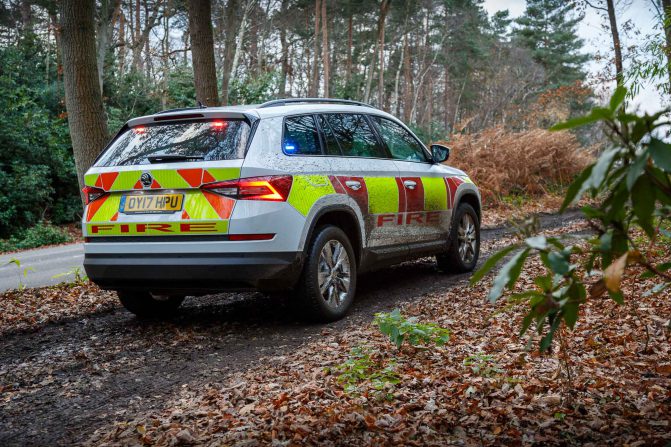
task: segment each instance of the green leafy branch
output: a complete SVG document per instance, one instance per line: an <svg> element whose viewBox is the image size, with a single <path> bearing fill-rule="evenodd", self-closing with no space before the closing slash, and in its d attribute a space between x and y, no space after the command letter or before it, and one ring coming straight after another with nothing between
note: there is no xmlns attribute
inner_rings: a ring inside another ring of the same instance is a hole
<svg viewBox="0 0 671 447"><path fill-rule="evenodd" d="M530 309L522 322L521 335L534 323L539 334L543 334L546 322L549 328L539 342L542 352L550 347L555 333L562 323L572 329L577 321L580 307L589 297L596 298L606 293L619 304L625 302L620 285L628 265L637 264L646 268L648 277L657 277L661 282L648 292L657 294L671 284L671 263L665 262L655 265L632 235L631 228L640 228L652 244L661 233L661 228L671 215L671 145L660 139L661 128L671 124L668 120L669 109L650 115L636 115L627 112L623 104L628 90L621 86L615 90L608 107L595 107L589 114L554 126L551 130L563 130L598 122L602 123L612 144L570 184L561 208L562 212L588 194L599 201L599 206L586 206L581 208L591 224L596 236L586 238L587 245L566 245L558 238L531 235L532 231L526 231L523 242L508 247L492 255L472 277L471 283L475 284L500 263L505 262L495 277L488 295L490 302L496 302L506 290L513 290L529 258L539 256L546 273L534 277L535 289L513 294L509 299L513 302L526 302ZM581 269L590 277L596 275L600 278L594 283L586 284Z"/></svg>

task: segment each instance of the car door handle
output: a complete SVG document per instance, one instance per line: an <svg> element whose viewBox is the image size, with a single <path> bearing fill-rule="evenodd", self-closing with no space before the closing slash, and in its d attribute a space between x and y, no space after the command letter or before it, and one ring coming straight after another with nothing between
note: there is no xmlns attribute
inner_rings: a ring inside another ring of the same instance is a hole
<svg viewBox="0 0 671 447"><path fill-rule="evenodd" d="M347 187L355 191L360 189L361 188L361 184L359 181L349 180L345 182L345 183Z"/></svg>
<svg viewBox="0 0 671 447"><path fill-rule="evenodd" d="M414 181L410 180L406 180L402 183L404 183L405 188L413 190L417 185L418 184Z"/></svg>

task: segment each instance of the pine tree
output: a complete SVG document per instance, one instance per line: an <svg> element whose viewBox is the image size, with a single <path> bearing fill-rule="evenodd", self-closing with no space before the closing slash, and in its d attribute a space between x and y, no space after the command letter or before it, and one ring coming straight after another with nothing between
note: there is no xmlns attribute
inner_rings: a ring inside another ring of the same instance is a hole
<svg viewBox="0 0 671 447"><path fill-rule="evenodd" d="M544 67L546 74L546 80L549 88L570 84L578 80L584 80L585 74L582 66L589 59L589 55L579 53L583 46L583 40L578 37L576 30L578 23L582 20L582 16L576 16L573 11L576 4L562 0L527 0L527 6L524 15L518 19L517 23L520 27L515 30L515 36L521 45L530 49L534 60Z"/></svg>

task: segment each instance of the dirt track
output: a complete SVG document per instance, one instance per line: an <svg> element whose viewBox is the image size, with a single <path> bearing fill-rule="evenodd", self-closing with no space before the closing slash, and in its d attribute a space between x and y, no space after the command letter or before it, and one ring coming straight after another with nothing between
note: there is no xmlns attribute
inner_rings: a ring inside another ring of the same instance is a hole
<svg viewBox="0 0 671 447"><path fill-rule="evenodd" d="M152 408L162 408L181 386L187 384L196 385L219 381L232 371L246 368L266 356L289 353L311 338L318 337L325 328L337 330L357 322L369 322L374 312L391 309L401 302L414 300L431 291L448 288L469 275L446 275L438 272L430 260L419 260L363 276L359 281L357 301L350 315L342 321L328 325L307 325L296 319L282 300L256 293L230 293L187 300L179 316L170 321L158 323L142 323L121 308L76 319L45 325L34 331L5 334L0 341L0 445L60 445L84 442L94 429ZM577 211L560 216L550 215L540 218L544 227L554 228L579 218ZM483 230L483 240L495 240L510 232L505 228Z"/></svg>

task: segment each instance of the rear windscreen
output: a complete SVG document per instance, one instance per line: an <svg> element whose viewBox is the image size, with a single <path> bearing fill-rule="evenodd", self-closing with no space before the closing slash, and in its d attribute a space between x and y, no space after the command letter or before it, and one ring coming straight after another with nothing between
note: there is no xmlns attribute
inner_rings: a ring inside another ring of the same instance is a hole
<svg viewBox="0 0 671 447"><path fill-rule="evenodd" d="M206 161L240 159L244 158L244 154L250 132L250 125L245 120L215 120L198 122L178 123L169 123L156 125L138 126L129 129L117 138L94 165L99 167L139 165L169 161Z"/></svg>

